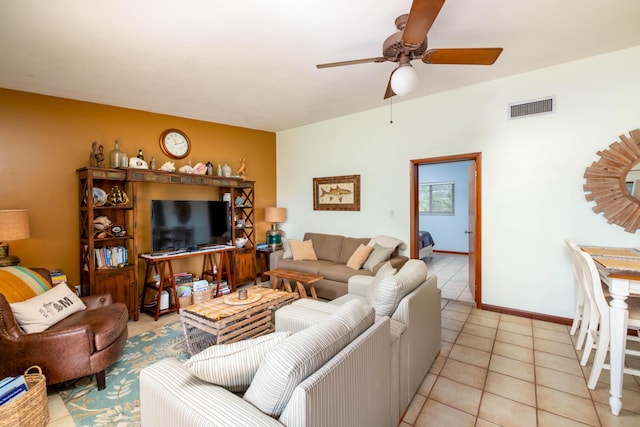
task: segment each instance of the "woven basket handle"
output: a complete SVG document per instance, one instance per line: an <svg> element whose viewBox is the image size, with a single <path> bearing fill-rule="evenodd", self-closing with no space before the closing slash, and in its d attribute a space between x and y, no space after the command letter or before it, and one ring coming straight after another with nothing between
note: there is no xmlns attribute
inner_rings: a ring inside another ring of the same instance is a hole
<svg viewBox="0 0 640 427"><path fill-rule="evenodd" d="M29 374L31 370L36 369L38 374L42 374L42 370L39 366L35 365L30 367L25 371L25 375Z"/></svg>

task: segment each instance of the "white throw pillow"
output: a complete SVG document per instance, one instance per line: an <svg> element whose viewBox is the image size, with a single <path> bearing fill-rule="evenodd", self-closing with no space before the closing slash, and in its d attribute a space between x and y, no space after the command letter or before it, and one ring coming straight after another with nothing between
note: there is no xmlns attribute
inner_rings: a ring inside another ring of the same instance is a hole
<svg viewBox="0 0 640 427"><path fill-rule="evenodd" d="M283 252L283 259L293 259L293 255L289 239L286 238L282 238L284 254Z"/></svg>
<svg viewBox="0 0 640 427"><path fill-rule="evenodd" d="M383 235L378 236L374 237L369 241L368 246L375 246L375 244L379 244L381 246L386 247L391 247L394 251L397 246L401 249L405 249L405 245L403 241L397 238Z"/></svg>
<svg viewBox="0 0 640 427"><path fill-rule="evenodd" d="M244 392L249 386L262 361L270 351L276 347L289 336L290 331L273 333L266 335L233 343L216 345L209 347L187 360L184 365L191 374L203 380L226 388L232 392Z"/></svg>
<svg viewBox="0 0 640 427"><path fill-rule="evenodd" d="M24 332L31 333L41 332L72 314L87 309L82 300L71 290L64 281L48 291L27 300L10 304L14 317Z"/></svg>
<svg viewBox="0 0 640 427"><path fill-rule="evenodd" d="M425 263L421 260L411 259L406 262L400 270L395 274L389 274L387 267L390 263L383 265L376 275L376 279L380 276L380 280L374 280L374 287L373 291L368 298L369 303L374 307L377 316L391 316L396 309L400 301L404 297L415 289L426 279L427 273L427 268ZM381 274L380 271L384 269L387 270Z"/></svg>
<svg viewBox="0 0 640 427"><path fill-rule="evenodd" d="M375 311L363 301L351 300L341 306L336 312L320 323L307 328L293 335L268 354L258 370L250 386L243 397L264 413L276 418L280 416L292 395L294 390L298 385L341 350L353 339L373 324L375 317Z"/></svg>
<svg viewBox="0 0 640 427"><path fill-rule="evenodd" d="M364 263L363 268L373 272L374 267L380 263L389 260L394 248L385 247L375 244L372 251Z"/></svg>

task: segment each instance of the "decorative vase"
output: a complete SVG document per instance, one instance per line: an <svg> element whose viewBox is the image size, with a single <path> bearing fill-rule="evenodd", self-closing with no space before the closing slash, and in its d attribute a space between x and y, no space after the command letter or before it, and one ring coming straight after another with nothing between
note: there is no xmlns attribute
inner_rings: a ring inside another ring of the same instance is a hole
<svg viewBox="0 0 640 427"><path fill-rule="evenodd" d="M115 139L115 143L114 148L109 154L109 164L110 168L118 168L122 166L122 161L123 157L125 154L119 148L119 141Z"/></svg>
<svg viewBox="0 0 640 427"><path fill-rule="evenodd" d="M230 177L231 175L231 168L228 164L224 164L224 166L222 166L222 175L225 177Z"/></svg>

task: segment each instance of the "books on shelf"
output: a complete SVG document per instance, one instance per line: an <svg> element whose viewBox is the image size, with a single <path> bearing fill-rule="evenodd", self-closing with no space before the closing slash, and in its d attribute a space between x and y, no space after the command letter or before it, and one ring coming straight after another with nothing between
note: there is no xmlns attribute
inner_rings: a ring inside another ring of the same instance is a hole
<svg viewBox="0 0 640 427"><path fill-rule="evenodd" d="M8 377L4 379L0 382L0 405L6 403L27 392L28 388L25 380L23 375L15 377Z"/></svg>
<svg viewBox="0 0 640 427"><path fill-rule="evenodd" d="M174 274L174 280L176 285L181 285L193 282L193 274L186 272L181 272L183 273L178 273Z"/></svg>
<svg viewBox="0 0 640 427"><path fill-rule="evenodd" d="M111 247L107 247L95 248L96 268L100 269L120 267L128 263L128 251L126 247L122 246L115 246Z"/></svg>
<svg viewBox="0 0 640 427"><path fill-rule="evenodd" d="M194 281L193 284L193 292L201 292L205 291L209 289L209 284L207 280L201 279L203 280Z"/></svg>
<svg viewBox="0 0 640 427"><path fill-rule="evenodd" d="M221 295L225 295L231 293L231 290L226 280L221 280L220 285L220 293ZM211 287L215 290L217 286L217 281L214 280L211 284Z"/></svg>
<svg viewBox="0 0 640 427"><path fill-rule="evenodd" d="M65 273L62 270L58 269L53 269L55 270L50 270L50 274L51 278L53 284L56 285L60 283L65 282L67 281L67 277Z"/></svg>

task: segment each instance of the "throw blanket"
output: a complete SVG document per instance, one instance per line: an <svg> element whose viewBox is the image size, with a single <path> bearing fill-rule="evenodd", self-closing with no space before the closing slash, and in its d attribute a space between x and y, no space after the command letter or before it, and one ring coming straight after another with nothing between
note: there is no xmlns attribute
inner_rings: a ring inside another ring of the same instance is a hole
<svg viewBox="0 0 640 427"><path fill-rule="evenodd" d="M435 244L429 232L425 231L419 231L419 240L420 244L419 248L423 248L429 246L434 246Z"/></svg>
<svg viewBox="0 0 640 427"><path fill-rule="evenodd" d="M30 269L18 266L12 266L10 267L0 267L0 291L5 297L8 302L11 303L23 301L43 293L52 288L51 286L41 275Z"/></svg>

